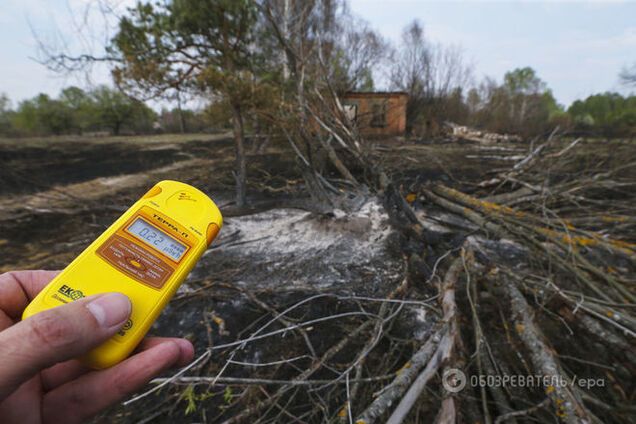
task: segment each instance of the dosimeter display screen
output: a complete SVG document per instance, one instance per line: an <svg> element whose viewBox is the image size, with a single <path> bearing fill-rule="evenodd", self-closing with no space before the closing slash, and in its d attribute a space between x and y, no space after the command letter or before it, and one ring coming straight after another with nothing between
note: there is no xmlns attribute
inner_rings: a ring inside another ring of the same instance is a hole
<svg viewBox="0 0 636 424"><path fill-rule="evenodd" d="M127 229L130 233L140 240L162 253L170 257L178 262L186 250L186 246L182 244L162 231L151 225L141 218L137 218Z"/></svg>

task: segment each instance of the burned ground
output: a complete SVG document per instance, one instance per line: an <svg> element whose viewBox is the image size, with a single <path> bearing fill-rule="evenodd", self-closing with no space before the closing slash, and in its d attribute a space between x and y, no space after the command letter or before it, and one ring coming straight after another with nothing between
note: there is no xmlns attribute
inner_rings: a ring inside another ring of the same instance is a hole
<svg viewBox="0 0 636 424"><path fill-rule="evenodd" d="M523 201L538 192L520 192L508 199L500 188L511 182L493 181L529 156L534 147L524 142L485 144L446 140L384 141L376 143L371 154L390 176L399 198L407 200L428 243L404 230L408 218L392 213L387 197L363 196L351 210L322 213L312 209L292 152L285 143L274 141L263 154L250 154L248 164L250 208L233 208L232 143L226 136L197 136L177 138L84 140L46 140L20 145L18 140L0 144L3 163L0 180L8 183L0 198L1 269L62 268L156 181L173 178L199 187L215 199L226 216L224 228L152 330L155 335L184 335L194 342L198 353L210 352L183 378L127 406L117 406L96 420L106 422L157 422L238 420L289 421L347 421L347 398L358 400L350 409L356 417L401 371L424 341L437 331L442 318L436 307L440 269L449 253L470 251L481 268L470 269L470 255L461 253L465 266L480 284L478 289L464 278L457 283L459 319L467 366L475 367L474 300L479 298L478 313L497 364L519 364L506 373L532 372L530 360L518 354L520 328L499 313L510 308L501 300L510 295L504 282L512 271L524 276L529 292L535 291L538 321L571 375L611 380L614 388L592 389L595 399L626 406L633 400L633 365L621 353L598 349L598 340L577 320L568 321L554 312L565 305L546 295L529 270L557 266L519 240L527 233L562 236L559 225L572 232L580 256L633 285L634 278L633 249L633 145L627 142L592 140L579 143L558 166L544 157L551 186L561 184L572 202L554 196L553 203ZM411 417L416 421L429 422L437 416L436 395L423 401ZM510 390L516 405L530 407L544 401L541 388L529 394L523 390ZM496 213L497 218L483 225L462 214L462 209L479 211L484 218ZM463 401L469 410L481 407L479 390L472 389ZM408 285L413 288L407 302L383 303ZM584 182L611 171L609 182L583 189ZM564 139L550 146L550 155L558 155L572 143ZM498 404L500 393L492 392L488 399L502 415L511 406ZM320 367L292 385L284 386L314 366L316 356L322 358ZM607 417L607 422L628 422L628 409ZM240 345L235 342L271 332L278 333ZM454 214L443 204L451 199L461 206ZM493 239L493 222L506 231ZM349 379L342 376L351 364L357 364ZM375 318L384 318L387 328L376 328ZM287 309L281 322L268 323ZM453 189L472 195L467 199L455 193ZM334 346L346 342L346 347L331 352Z"/></svg>

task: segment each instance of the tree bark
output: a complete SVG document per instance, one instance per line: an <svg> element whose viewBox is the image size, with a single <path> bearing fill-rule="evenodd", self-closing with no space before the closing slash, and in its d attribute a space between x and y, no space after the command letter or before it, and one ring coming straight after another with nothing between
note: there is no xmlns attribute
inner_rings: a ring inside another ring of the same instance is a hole
<svg viewBox="0 0 636 424"><path fill-rule="evenodd" d="M246 203L246 165L244 141L244 128L240 105L236 104L232 104L232 110L233 132L235 143L235 168L234 175L236 183L236 197L235 199L237 207L243 207Z"/></svg>
<svg viewBox="0 0 636 424"><path fill-rule="evenodd" d="M555 355L554 349L549 345L540 329L535 323L533 311L523 295L512 281L504 278L499 288L510 301L510 310L517 334L528 351L536 374L542 376L548 384L544 384L545 393L551 400L556 411L556 415L565 423L572 424L588 423L592 422L592 417L575 391L568 385L560 383L567 380Z"/></svg>
<svg viewBox="0 0 636 424"><path fill-rule="evenodd" d="M179 120L180 133L183 134L186 132L186 128L185 117L182 108L181 97L179 92L177 90L177 106L178 110Z"/></svg>

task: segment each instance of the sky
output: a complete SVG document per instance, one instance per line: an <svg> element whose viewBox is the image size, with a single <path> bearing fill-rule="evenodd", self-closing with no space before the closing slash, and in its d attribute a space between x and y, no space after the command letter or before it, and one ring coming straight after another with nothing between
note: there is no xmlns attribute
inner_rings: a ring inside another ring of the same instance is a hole
<svg viewBox="0 0 636 424"><path fill-rule="evenodd" d="M387 39L399 46L401 30L415 18L423 24L426 38L434 42L461 47L467 60L473 64L477 82L486 75L501 81L505 72L518 67L532 66L552 90L558 102L566 106L575 100L599 92L611 91L628 92L619 82L618 75L622 67L636 62L636 1L562 1L558 2L520 1L450 1L350 0L350 11L367 21ZM72 84L87 85L86 75L55 75L33 59L37 54L36 37L50 44L65 43L73 49L95 49L104 41L105 27L96 3L89 0L0 0L0 91L8 94L14 105L41 92L56 95L62 87ZM89 77L89 83L108 83L110 79L106 67L95 67ZM135 0L112 0L116 10L120 11ZM81 26L91 36L78 38L75 29Z"/></svg>

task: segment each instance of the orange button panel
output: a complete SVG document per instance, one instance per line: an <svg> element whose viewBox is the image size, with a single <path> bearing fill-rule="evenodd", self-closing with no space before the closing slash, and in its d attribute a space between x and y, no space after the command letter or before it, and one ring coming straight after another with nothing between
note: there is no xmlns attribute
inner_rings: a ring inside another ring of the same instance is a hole
<svg viewBox="0 0 636 424"><path fill-rule="evenodd" d="M113 266L138 281L159 290L174 271L174 268L148 250L127 239L115 234L100 248L95 252Z"/></svg>

